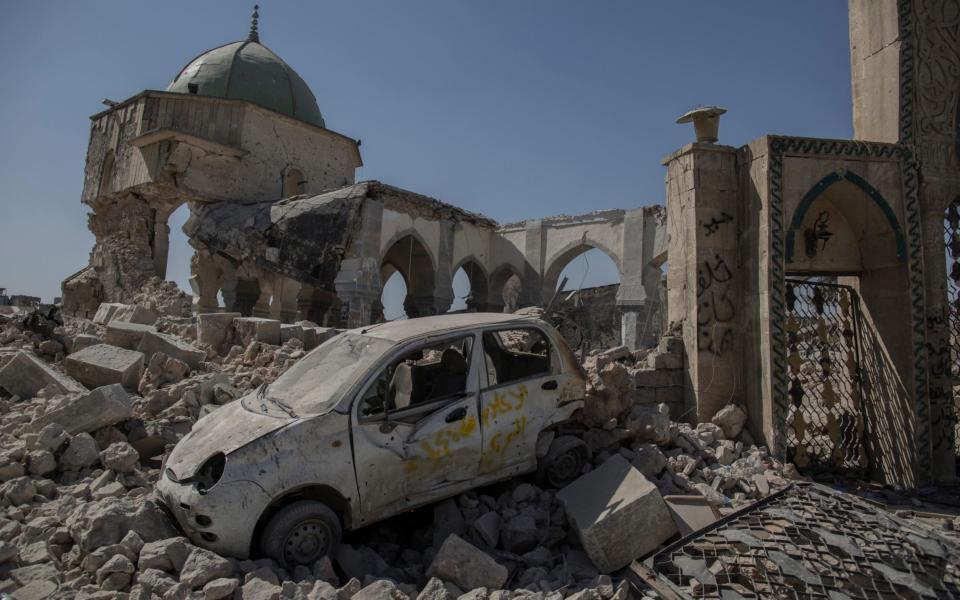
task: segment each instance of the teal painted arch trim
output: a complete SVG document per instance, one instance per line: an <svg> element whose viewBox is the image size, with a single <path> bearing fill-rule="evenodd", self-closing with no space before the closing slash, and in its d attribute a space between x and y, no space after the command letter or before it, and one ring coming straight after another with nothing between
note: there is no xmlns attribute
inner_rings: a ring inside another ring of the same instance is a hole
<svg viewBox="0 0 960 600"><path fill-rule="evenodd" d="M791 263L793 258L795 233L800 227L807 212L814 201L831 186L843 180L851 182L864 192L882 211L895 234L898 259L902 262L906 260L906 242L904 234L890 205L880 193L867 181L852 171L830 173L815 184L803 197L795 212L786 236L785 263Z"/></svg>

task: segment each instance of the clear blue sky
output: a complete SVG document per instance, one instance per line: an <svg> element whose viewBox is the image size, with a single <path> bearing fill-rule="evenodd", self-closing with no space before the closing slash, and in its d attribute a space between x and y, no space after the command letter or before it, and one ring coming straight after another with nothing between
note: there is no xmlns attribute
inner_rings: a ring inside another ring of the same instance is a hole
<svg viewBox="0 0 960 600"><path fill-rule="evenodd" d="M376 179L432 196L501 221L664 202L662 157L692 139L692 128L674 124L676 117L696 105L715 104L729 108L721 123L720 142L737 146L766 133L846 138L851 136L847 8L843 0L638 1L482 0L346 0L266 2L261 0L260 37L311 85L329 128L361 140L364 163L357 180ZM85 207L79 203L90 115L103 110L100 99L122 100L144 89L163 89L183 65L206 49L246 36L252 2L136 1L3 2L0 23L0 141L0 287L49 299L59 294L59 281L86 265L93 238L86 226ZM171 256L171 276L184 285L188 259L180 238ZM597 266L586 283L604 283L604 269Z"/></svg>

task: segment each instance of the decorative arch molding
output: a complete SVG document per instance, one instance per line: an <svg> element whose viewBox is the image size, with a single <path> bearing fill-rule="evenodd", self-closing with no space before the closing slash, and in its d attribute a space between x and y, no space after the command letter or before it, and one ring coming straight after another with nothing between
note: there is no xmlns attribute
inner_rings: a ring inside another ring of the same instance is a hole
<svg viewBox="0 0 960 600"><path fill-rule="evenodd" d="M544 281L554 275L558 276L565 266L578 255L591 249L595 248L603 252L614 262L621 280L623 276L623 268L622 261L618 253L612 250L606 245L584 235L580 239L568 243L552 254L545 262L543 277ZM560 262L564 263L557 267Z"/></svg>
<svg viewBox="0 0 960 600"><path fill-rule="evenodd" d="M914 433L919 460L917 465L919 481L929 480L932 455L928 382L929 378L922 253L922 227L919 202L919 174L912 148L904 144L772 136L767 138L769 154L768 185L770 240L770 252L768 273L773 406L772 411L774 434L773 449L776 456L786 456L786 418L789 402L787 368L787 348L785 259L786 219L784 213L784 156L810 156L846 159L859 157L898 162L900 171L907 250L907 275L909 284L912 338L909 342L913 349L913 399L916 422Z"/></svg>
<svg viewBox="0 0 960 600"><path fill-rule="evenodd" d="M837 183L845 180L854 184L870 198L881 210L895 234L898 259L902 262L907 260L906 245L906 240L902 229L890 205L882 195L867 181L852 171L847 170L830 173L817 182L803 197L795 212L786 236L785 245L785 263L791 263L793 259L795 234L802 224L805 216L814 201L828 189Z"/></svg>
<svg viewBox="0 0 960 600"><path fill-rule="evenodd" d="M419 231L411 227L398 232L393 235L384 246L380 253L379 264L382 266L393 246L409 235L418 241L425 250L435 274L438 272L438 262L431 247L427 243ZM405 277L407 276L402 269L398 268Z"/></svg>
<svg viewBox="0 0 960 600"><path fill-rule="evenodd" d="M459 269L464 267L468 263L473 263L479 270L481 274L486 281L490 280L489 274L481 261L473 255L464 256L452 269L450 273L455 274ZM498 269L502 267L507 265L501 265Z"/></svg>

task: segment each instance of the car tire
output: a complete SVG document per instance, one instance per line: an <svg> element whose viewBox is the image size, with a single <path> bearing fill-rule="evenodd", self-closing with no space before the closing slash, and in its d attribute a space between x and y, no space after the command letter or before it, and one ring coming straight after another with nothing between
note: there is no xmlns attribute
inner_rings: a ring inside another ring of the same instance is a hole
<svg viewBox="0 0 960 600"><path fill-rule="evenodd" d="M326 555L333 556L341 540L342 530L340 519L334 511L324 504L316 501L302 500L283 507L270 518L260 537L260 547L264 554L291 570L298 565L311 565Z"/></svg>
<svg viewBox="0 0 960 600"><path fill-rule="evenodd" d="M549 485L555 488L562 488L580 476L588 459L588 451L582 440L572 436L560 436L553 440L545 456L538 462L537 479L541 485Z"/></svg>

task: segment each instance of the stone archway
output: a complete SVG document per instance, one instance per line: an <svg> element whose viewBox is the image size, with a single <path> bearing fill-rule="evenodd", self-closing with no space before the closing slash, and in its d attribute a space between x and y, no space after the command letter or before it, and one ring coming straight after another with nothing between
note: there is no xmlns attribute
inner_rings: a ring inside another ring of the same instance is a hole
<svg viewBox="0 0 960 600"><path fill-rule="evenodd" d="M404 302L404 310L407 316L411 318L436 314L437 310L434 294L436 278L433 259L427 247L414 231L402 236L391 244L381 260L381 275L388 266L402 275L407 288L407 293ZM381 283L386 283L385 279L381 278Z"/></svg>
<svg viewBox="0 0 960 600"><path fill-rule="evenodd" d="M910 338L911 324L895 317L910 300L905 236L893 208L871 184L852 171L837 171L824 177L804 194L794 210L785 238L784 265L787 277L785 336L788 357L785 364L789 401L781 425L788 458L802 469L861 469L879 479L892 481L909 471L906 449L912 444L910 393L906 386L911 377L912 348L901 341Z"/></svg>
<svg viewBox="0 0 960 600"><path fill-rule="evenodd" d="M478 261L471 257L463 260L457 267L453 269L455 281L458 273L462 271L466 279L469 283L469 294L464 298L465 310L476 312L486 312L488 309L488 298L489 294L488 278L486 272Z"/></svg>
<svg viewBox="0 0 960 600"><path fill-rule="evenodd" d="M545 305L552 298L559 282L560 276L564 269L577 257L593 249L599 250L609 258L617 268L618 279L622 279L622 263L619 256L605 245L590 239L585 236L581 239L570 243L563 247L545 262L546 266L541 281L541 300Z"/></svg>

